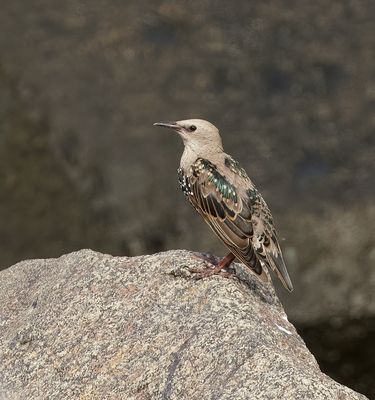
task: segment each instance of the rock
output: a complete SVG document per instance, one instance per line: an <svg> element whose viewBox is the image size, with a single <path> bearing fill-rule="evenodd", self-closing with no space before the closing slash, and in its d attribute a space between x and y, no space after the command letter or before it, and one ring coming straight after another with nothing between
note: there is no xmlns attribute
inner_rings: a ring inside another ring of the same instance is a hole
<svg viewBox="0 0 375 400"><path fill-rule="evenodd" d="M237 277L227 279L220 276L198 281L194 280L189 271L189 267L205 264L195 254L185 251L171 251L153 255L130 258L105 255L88 250L83 250L54 259L24 261L0 273L0 301L2 305L0 316L1 335L0 350L0 398L6 399L213 399L365 399L365 397L337 383L321 372L317 363L294 328L289 322L271 284L263 284L237 264L233 267Z"/></svg>

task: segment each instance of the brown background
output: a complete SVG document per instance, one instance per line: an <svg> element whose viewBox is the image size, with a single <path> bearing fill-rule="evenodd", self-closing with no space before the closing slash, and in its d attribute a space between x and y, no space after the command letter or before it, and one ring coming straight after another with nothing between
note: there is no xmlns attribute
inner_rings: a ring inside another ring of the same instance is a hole
<svg viewBox="0 0 375 400"><path fill-rule="evenodd" d="M226 150L238 159L259 187L273 211L287 262L296 289L292 295L279 291L291 320L295 322L323 367L332 376L360 391L375 396L373 340L375 335L375 207L374 203L375 53L374 3L369 1L226 1L92 1L19 0L2 4L0 23L0 264L5 267L22 259L51 257L84 247L119 255L134 255L176 248L186 248L224 254L224 249L186 202L179 190L175 173L183 147L178 137L151 127L154 121L190 118L208 118L221 129Z"/></svg>

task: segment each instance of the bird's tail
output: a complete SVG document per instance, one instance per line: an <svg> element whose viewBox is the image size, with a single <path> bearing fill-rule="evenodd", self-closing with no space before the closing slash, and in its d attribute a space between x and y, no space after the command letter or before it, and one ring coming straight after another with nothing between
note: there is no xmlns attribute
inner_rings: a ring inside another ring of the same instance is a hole
<svg viewBox="0 0 375 400"><path fill-rule="evenodd" d="M276 256L274 253L269 253L269 262L272 268L276 273L286 289L291 292L293 291L293 286L286 267L281 251L279 251Z"/></svg>

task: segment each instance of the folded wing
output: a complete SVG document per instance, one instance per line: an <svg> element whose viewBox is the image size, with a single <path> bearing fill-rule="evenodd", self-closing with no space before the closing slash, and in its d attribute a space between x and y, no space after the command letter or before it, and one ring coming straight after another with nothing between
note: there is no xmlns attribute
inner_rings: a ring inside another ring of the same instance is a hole
<svg viewBox="0 0 375 400"><path fill-rule="evenodd" d="M284 263L274 227L271 214L266 204L260 194L254 187L247 175L241 169L241 175L245 185L249 187L245 195L240 195L235 186L231 184L227 178L217 170L216 166L207 160L198 158L192 166L192 174L188 177L189 189L188 199L218 236L235 256L246 265L263 280L267 282L267 276L263 270L262 265L267 264L275 271L286 288L292 291L292 285Z"/></svg>

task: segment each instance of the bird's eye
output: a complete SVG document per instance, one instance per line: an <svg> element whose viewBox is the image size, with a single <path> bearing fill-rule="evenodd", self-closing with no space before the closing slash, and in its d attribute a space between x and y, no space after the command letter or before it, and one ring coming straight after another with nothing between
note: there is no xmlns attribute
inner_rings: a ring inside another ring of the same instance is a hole
<svg viewBox="0 0 375 400"><path fill-rule="evenodd" d="M198 128L194 125L191 125L189 128L190 131L192 132L196 130Z"/></svg>

